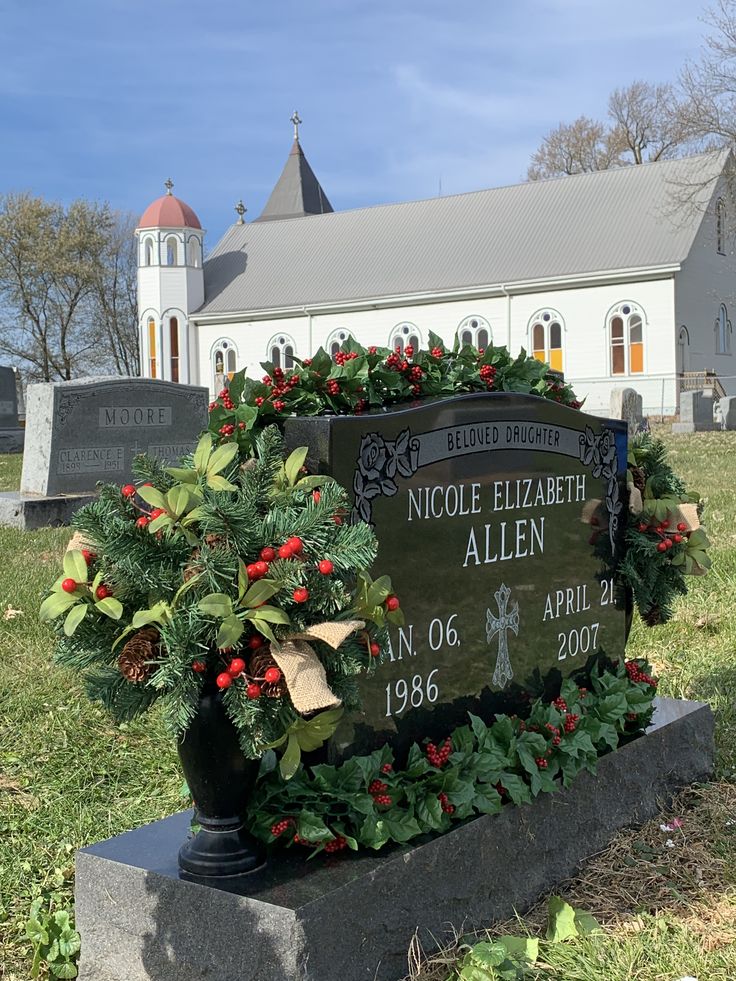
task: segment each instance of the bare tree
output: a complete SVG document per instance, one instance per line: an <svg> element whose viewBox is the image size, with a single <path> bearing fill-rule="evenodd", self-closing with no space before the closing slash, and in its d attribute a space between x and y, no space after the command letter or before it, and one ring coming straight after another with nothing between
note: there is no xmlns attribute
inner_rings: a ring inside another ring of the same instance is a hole
<svg viewBox="0 0 736 981"><path fill-rule="evenodd" d="M608 113L619 140L635 165L674 156L685 142L685 109L678 99L671 84L656 85L643 81L634 81L630 86L614 90L609 99Z"/></svg>
<svg viewBox="0 0 736 981"><path fill-rule="evenodd" d="M29 380L68 380L76 376L104 372L135 373L138 365L135 305L135 256L131 254L130 220L113 215L107 205L79 200L66 207L28 194L11 194L0 199L0 351L22 367Z"/></svg>
<svg viewBox="0 0 736 981"><path fill-rule="evenodd" d="M582 116L570 124L561 124L544 138L541 145L532 157L527 176L529 181L599 170L621 165L621 145L617 134L610 133L602 123Z"/></svg>
<svg viewBox="0 0 736 981"><path fill-rule="evenodd" d="M688 139L687 111L671 84L657 85L636 81L627 87L615 90L610 96L608 107L609 125L582 116L571 124L561 124L547 135L531 159L528 175L530 180L606 169L674 156L681 152Z"/></svg>
<svg viewBox="0 0 736 981"><path fill-rule="evenodd" d="M705 149L729 146L736 146L736 0L718 0L717 4L707 13L706 20L712 31L706 39L706 46L698 61L687 64L681 74L680 83L687 97L687 110L684 117L684 123L689 139Z"/></svg>
<svg viewBox="0 0 736 981"><path fill-rule="evenodd" d="M137 249L134 237L136 222L135 215L114 213L112 217L90 299L90 322L107 358L117 374L134 376L140 373L140 358L137 322Z"/></svg>

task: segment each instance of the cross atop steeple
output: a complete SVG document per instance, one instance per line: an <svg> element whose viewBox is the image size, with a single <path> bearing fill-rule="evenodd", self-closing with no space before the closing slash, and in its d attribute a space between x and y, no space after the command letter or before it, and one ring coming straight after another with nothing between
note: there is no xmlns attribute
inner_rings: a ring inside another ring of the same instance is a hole
<svg viewBox="0 0 736 981"><path fill-rule="evenodd" d="M170 177L163 183L166 189L167 195L171 195L174 184Z"/></svg>
<svg viewBox="0 0 736 981"><path fill-rule="evenodd" d="M234 209L239 216L238 221L239 225L244 223L244 214L248 211L241 198L237 204Z"/></svg>
<svg viewBox="0 0 736 981"><path fill-rule="evenodd" d="M299 133L298 129L302 122L296 109L290 118L290 120L294 126L294 138L298 143L299 137Z"/></svg>

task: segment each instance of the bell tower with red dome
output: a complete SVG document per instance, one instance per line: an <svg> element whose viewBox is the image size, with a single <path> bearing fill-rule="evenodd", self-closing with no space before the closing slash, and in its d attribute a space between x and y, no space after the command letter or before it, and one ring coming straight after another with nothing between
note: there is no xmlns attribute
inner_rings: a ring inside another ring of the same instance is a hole
<svg viewBox="0 0 736 981"><path fill-rule="evenodd" d="M136 230L138 253L138 319L141 355L141 376L185 383L196 378L196 364L188 316L204 302L203 249L204 231L196 214L190 206L172 194L173 182L169 178L165 183L166 193L150 204L141 217Z"/></svg>

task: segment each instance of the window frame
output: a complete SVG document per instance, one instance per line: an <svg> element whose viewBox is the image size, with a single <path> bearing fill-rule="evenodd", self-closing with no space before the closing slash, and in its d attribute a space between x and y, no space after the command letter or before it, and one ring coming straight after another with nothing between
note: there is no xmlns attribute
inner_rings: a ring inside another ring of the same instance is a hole
<svg viewBox="0 0 736 981"><path fill-rule="evenodd" d="M396 351L397 347L400 348L398 354L403 355L407 345L412 346L415 353L423 346L423 340L421 331L414 323L406 321L402 321L395 326L390 333L389 338L389 347L392 352Z"/></svg>
<svg viewBox="0 0 736 981"><path fill-rule="evenodd" d="M529 321L528 334L529 351L534 359L547 364L552 370L563 373L565 361L565 350L564 337L566 333L566 323L559 311L553 308L545 307L535 312ZM559 328L559 346L552 348L552 329L556 324ZM536 336L537 328L541 328L543 347L538 346ZM559 352L559 359L552 357L553 352ZM552 364L555 360L558 364Z"/></svg>
<svg viewBox="0 0 736 981"><path fill-rule="evenodd" d="M472 314L467 316L461 321L456 330L455 335L461 347L468 343L479 350L493 345L493 330L491 325L487 318L476 314ZM482 345L480 336L483 331L487 331L487 340ZM470 335L470 341L464 340L463 336L465 333Z"/></svg>
<svg viewBox="0 0 736 981"><path fill-rule="evenodd" d="M721 302L715 322L715 328L716 342L715 351L716 355L732 355L731 345L732 327L728 314L727 305Z"/></svg>
<svg viewBox="0 0 736 981"><path fill-rule="evenodd" d="M619 302L609 309L605 320L607 345L607 372L609 377L638 377L647 373L646 345L645 338L648 321L644 310L637 302L625 300ZM623 371L614 371L614 348L623 350ZM622 325L621 344L614 344L613 324L615 320L620 320ZM632 340L632 326L640 328L640 340ZM632 362L636 353L636 362L642 364L640 368L632 370Z"/></svg>
<svg viewBox="0 0 736 981"><path fill-rule="evenodd" d="M237 370L237 361L239 357L238 347L230 337L222 336L215 341L210 350L210 365L213 381L213 391L216 395L222 387L226 387L233 375ZM222 372L217 371L217 356L222 355ZM234 354L235 364L234 370L230 371L230 354Z"/></svg>
<svg viewBox="0 0 736 981"><path fill-rule="evenodd" d="M284 332L280 332L272 336L267 345L267 352L266 359L276 367L285 371L293 369L295 363L294 359L298 356L296 344L291 336ZM279 352L275 358L274 352ZM287 360L292 362L287 365Z"/></svg>
<svg viewBox="0 0 736 981"><path fill-rule="evenodd" d="M347 328L337 328L329 334L326 341L325 348L330 357L334 358L334 356L349 339L354 339L353 333ZM337 351L332 351L333 345L337 345ZM340 335L345 335L344 338Z"/></svg>
<svg viewBox="0 0 736 981"><path fill-rule="evenodd" d="M166 260L165 265L168 267L176 267L180 265L179 260L179 240L175 234L168 234L164 240L164 248ZM171 242L175 243L175 247L172 254L170 253L169 248ZM170 255L173 255L174 262L169 262Z"/></svg>

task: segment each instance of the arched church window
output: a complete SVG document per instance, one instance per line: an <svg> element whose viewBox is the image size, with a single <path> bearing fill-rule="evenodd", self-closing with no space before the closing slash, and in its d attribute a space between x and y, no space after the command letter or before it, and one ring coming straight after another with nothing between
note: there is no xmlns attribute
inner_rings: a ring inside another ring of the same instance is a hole
<svg viewBox="0 0 736 981"><path fill-rule="evenodd" d="M407 346L412 347L414 352L417 352L422 343L421 331L415 325L408 322L398 324L392 331L389 340L389 345L393 351L403 355Z"/></svg>
<svg viewBox="0 0 736 981"><path fill-rule="evenodd" d="M153 242L150 238L146 238L144 246L144 262L145 266L151 266L153 263Z"/></svg>
<svg viewBox="0 0 736 981"><path fill-rule="evenodd" d="M179 382L179 329L177 317L171 317L169 321L170 355L170 367L171 381L175 382Z"/></svg>
<svg viewBox="0 0 736 981"><path fill-rule="evenodd" d="M563 332L564 322L558 311L547 309L538 312L532 317L530 329L531 352L533 357L538 361L547 363L553 370L563 372Z"/></svg>
<svg viewBox="0 0 736 981"><path fill-rule="evenodd" d="M492 331L490 325L486 319L476 315L465 318L460 324L457 330L457 336L461 346L468 345L474 346L480 350L485 350L492 341Z"/></svg>
<svg viewBox="0 0 736 981"><path fill-rule="evenodd" d="M294 357L296 349L293 339L287 335L283 335L274 336L268 345L269 359L275 367L288 370L294 367Z"/></svg>
<svg viewBox="0 0 736 981"><path fill-rule="evenodd" d="M220 338L214 344L211 351L211 359L213 375L213 390L215 395L228 385L237 369L237 361L238 353L234 342L228 338Z"/></svg>
<svg viewBox="0 0 736 981"><path fill-rule="evenodd" d="M177 258L178 244L176 237L170 236L166 241L166 264L169 266L174 266L178 264Z"/></svg>
<svg viewBox="0 0 736 981"><path fill-rule="evenodd" d="M351 332L346 329L339 329L331 333L327 340L327 350L331 357L334 357L340 351L343 344L352 337Z"/></svg>
<svg viewBox="0 0 736 981"><path fill-rule="evenodd" d="M725 254L725 227L726 211L723 199L718 199L716 206L716 236L717 252L721 254Z"/></svg>
<svg viewBox="0 0 736 981"><path fill-rule="evenodd" d="M644 336L643 332L645 317L643 310L634 303L626 302L614 307L609 313L607 321L610 347L610 370L612 375L644 373Z"/></svg>
<svg viewBox="0 0 736 981"><path fill-rule="evenodd" d="M157 333L155 320L151 317L147 322L148 346L148 354L149 368L148 377L155 379L157 376L156 370L157 356L156 333Z"/></svg>
<svg viewBox="0 0 736 981"><path fill-rule="evenodd" d="M200 251L199 242L193 235L189 241L188 249L189 253L189 265L198 269L200 262Z"/></svg>
<svg viewBox="0 0 736 981"><path fill-rule="evenodd" d="M728 318L727 309L725 304L721 304L716 322L716 354L731 354L731 323Z"/></svg>

